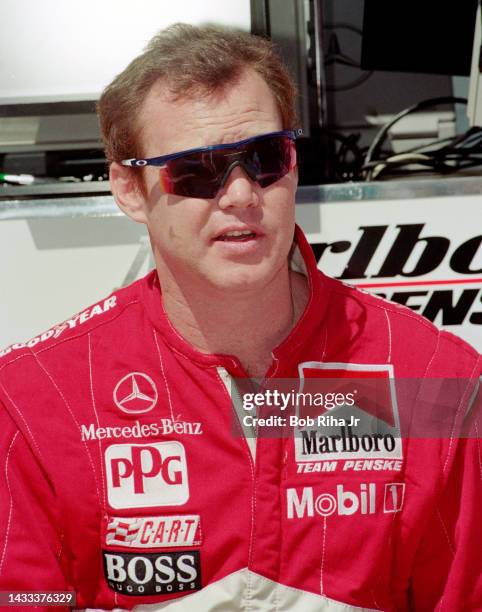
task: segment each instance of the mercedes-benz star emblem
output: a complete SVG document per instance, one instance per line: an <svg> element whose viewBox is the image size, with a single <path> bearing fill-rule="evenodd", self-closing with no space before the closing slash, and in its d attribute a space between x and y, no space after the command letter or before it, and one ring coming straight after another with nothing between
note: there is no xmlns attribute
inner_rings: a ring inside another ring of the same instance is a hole
<svg viewBox="0 0 482 612"><path fill-rule="evenodd" d="M130 414L138 414L148 412L156 405L158 397L157 389L152 379L147 375L141 372L131 372L120 380L114 389L113 398L117 407L124 412Z"/></svg>

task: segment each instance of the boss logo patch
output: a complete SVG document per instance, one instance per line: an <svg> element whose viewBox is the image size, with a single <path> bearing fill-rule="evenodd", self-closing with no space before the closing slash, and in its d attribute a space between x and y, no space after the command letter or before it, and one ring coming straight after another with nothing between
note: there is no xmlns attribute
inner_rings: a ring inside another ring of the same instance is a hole
<svg viewBox="0 0 482 612"><path fill-rule="evenodd" d="M141 596L146 595L158 595L185 592L187 593L202 589L201 578L200 551L194 550L192 551L148 553L128 553L112 551L103 551L104 573L109 587L114 590L125 595Z"/></svg>

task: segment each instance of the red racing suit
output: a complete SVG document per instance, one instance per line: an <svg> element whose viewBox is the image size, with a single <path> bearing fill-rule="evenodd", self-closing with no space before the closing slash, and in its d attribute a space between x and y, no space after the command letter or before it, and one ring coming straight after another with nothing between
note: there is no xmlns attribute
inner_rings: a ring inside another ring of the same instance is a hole
<svg viewBox="0 0 482 612"><path fill-rule="evenodd" d="M478 435L481 425L476 403L481 366L479 354L461 340L440 330L410 310L356 290L321 274L302 231L297 230L291 266L308 276L310 295L305 312L286 340L273 351L273 362L266 378L300 379L320 369L334 375L354 371L360 378L387 377L390 387L389 421L404 408L413 415L427 408L421 391L424 380L459 380L457 402L443 402L443 414L454 424L470 419L470 433L461 439L453 426L448 436L405 437L395 444L388 435L357 440L346 427L343 435L320 439L314 429L296 442L294 434L280 437L259 436L255 445L240 434L240 418L233 413L230 393L234 379L247 376L234 356L202 354L186 342L170 324L162 308L161 289L155 272L28 342L4 349L0 361L0 591L75 590L78 608L120 609L288 611L415 610L482 610L481 558L482 532L482 453ZM414 379L417 396L400 397L398 379Z"/></svg>

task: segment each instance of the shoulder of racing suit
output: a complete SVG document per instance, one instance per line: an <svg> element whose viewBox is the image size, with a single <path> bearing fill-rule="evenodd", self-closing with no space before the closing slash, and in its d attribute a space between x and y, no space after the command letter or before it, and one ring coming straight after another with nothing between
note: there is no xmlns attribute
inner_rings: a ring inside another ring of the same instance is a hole
<svg viewBox="0 0 482 612"><path fill-rule="evenodd" d="M374 347L381 344L386 344L387 362L394 364L394 376L431 377L437 378L442 377L460 378L480 376L480 356L477 350L464 340L448 331L441 329L406 306L398 304L324 275L320 273L321 279L331 291L330 306L327 310L328 327L342 323L342 327L351 332L350 343L354 344L368 342Z"/></svg>
<svg viewBox="0 0 482 612"><path fill-rule="evenodd" d="M54 325L50 328L28 340L14 343L0 350L0 369L11 362L28 355L32 356L47 350L53 349L58 345L84 335L101 326L107 324L121 316L126 309L140 302L139 292L139 285L151 278L156 272L152 271L143 279L138 280L126 287L119 289L103 299L78 312L64 321Z"/></svg>

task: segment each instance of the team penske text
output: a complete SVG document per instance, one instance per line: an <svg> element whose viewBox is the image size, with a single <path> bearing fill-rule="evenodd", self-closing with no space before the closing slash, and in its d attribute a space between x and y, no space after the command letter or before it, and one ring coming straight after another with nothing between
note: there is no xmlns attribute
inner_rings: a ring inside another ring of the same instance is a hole
<svg viewBox="0 0 482 612"><path fill-rule="evenodd" d="M201 422L177 421L167 418L155 423L145 423L141 424L138 420L132 425L111 426L99 427L93 424L87 425L81 424L82 441L109 439L139 438L144 438L175 434L196 435L203 434Z"/></svg>

